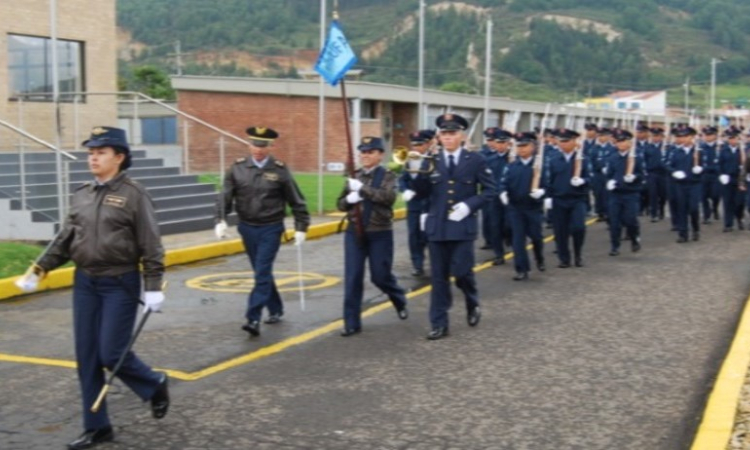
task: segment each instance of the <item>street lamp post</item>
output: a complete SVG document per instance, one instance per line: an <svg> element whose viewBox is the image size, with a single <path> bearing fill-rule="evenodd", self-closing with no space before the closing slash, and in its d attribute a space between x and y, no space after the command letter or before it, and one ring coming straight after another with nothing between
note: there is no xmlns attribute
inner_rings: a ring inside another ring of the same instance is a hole
<svg viewBox="0 0 750 450"><path fill-rule="evenodd" d="M715 124L714 123L715 115L715 109L716 91L715 93L716 85L716 65L724 60L723 56L722 58L711 58L711 77L710 100L710 112L709 116L711 125Z"/></svg>

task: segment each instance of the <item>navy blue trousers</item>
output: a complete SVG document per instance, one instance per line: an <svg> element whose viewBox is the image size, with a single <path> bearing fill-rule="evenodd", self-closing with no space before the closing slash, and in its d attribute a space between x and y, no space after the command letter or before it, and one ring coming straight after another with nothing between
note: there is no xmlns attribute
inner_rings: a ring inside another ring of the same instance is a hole
<svg viewBox="0 0 750 450"><path fill-rule="evenodd" d="M273 265L280 246L281 235L285 232L283 223L260 226L250 225L240 222L238 230L242 238L245 250L250 260L254 273L254 286L248 297L248 303L246 317L248 321L260 321L263 308L267 307L270 314L283 314L283 304L276 285L273 274Z"/></svg>
<svg viewBox="0 0 750 450"><path fill-rule="evenodd" d="M688 238L688 219L692 227L693 232L700 232L700 218L699 209L702 196L702 188L701 183L673 183L674 187L675 211L675 224L680 237Z"/></svg>
<svg viewBox="0 0 750 450"><path fill-rule="evenodd" d="M412 267L415 269L424 270L425 251L427 244L426 235L420 228L420 219L421 211L415 210L407 210L407 220L408 242Z"/></svg>
<svg viewBox="0 0 750 450"><path fill-rule="evenodd" d="M491 229L491 207L489 203L485 203L481 208L481 229L483 238L486 244L491 245L492 234Z"/></svg>
<svg viewBox="0 0 750 450"><path fill-rule="evenodd" d="M456 286L464 293L467 311L479 306L478 293L473 269L474 263L474 240L463 240L461 241L430 241L429 246L431 269L431 280L432 286L430 308L429 312L431 325L435 327L449 327L449 321L448 312L452 305L452 296L450 282L450 277L454 275Z"/></svg>
<svg viewBox="0 0 750 450"><path fill-rule="evenodd" d="M561 263L567 264L571 263L570 243L571 237L573 242L573 251L576 258L581 258L586 231L585 216L586 218L586 206L585 199L571 199L553 198L552 212L554 228L555 240L558 258Z"/></svg>
<svg viewBox="0 0 750 450"><path fill-rule="evenodd" d="M724 226L727 228L733 228L735 218L739 221L743 219L744 213L744 205L743 203L745 192L739 190L737 182L722 185L722 193Z"/></svg>
<svg viewBox="0 0 750 450"><path fill-rule="evenodd" d="M512 241L514 257L514 264L516 272L523 273L530 271L530 263L526 248L527 237L531 240L536 262L544 262L543 251L544 245L542 233L543 212L539 209L518 209L511 205L507 207L508 217L512 231Z"/></svg>
<svg viewBox="0 0 750 450"><path fill-rule="evenodd" d="M712 217L713 211L718 211L718 205L723 196L723 191L722 186L718 181L718 174L706 174L702 181L702 207L704 220L708 220Z"/></svg>
<svg viewBox="0 0 750 450"><path fill-rule="evenodd" d="M395 308L399 310L406 306L405 290L399 286L392 270L394 249L393 230L370 232L366 232L363 241L359 242L354 231L349 228L345 233L345 268L344 272L345 280L344 307L343 309L345 328L350 329L356 329L361 328L361 317L364 287L365 263L369 259L370 276L371 282L389 297Z"/></svg>
<svg viewBox="0 0 750 450"><path fill-rule="evenodd" d="M622 226L626 228L627 235L632 239L639 237L640 233L638 218L638 214L640 209L640 204L641 192L636 192L626 193L612 192L609 196L609 218L611 249L619 249L621 236Z"/></svg>
<svg viewBox="0 0 750 450"><path fill-rule="evenodd" d="M139 305L140 285L140 273L136 271L117 277L90 277L81 270L76 270L73 291L73 317L75 350L78 376L82 393L83 419L84 430L92 430L110 426L106 398L97 413L90 412L92 407L105 382L104 368L112 369L123 353L132 335ZM151 398L160 384L162 374L155 372L130 351L116 375L145 402Z"/></svg>
<svg viewBox="0 0 750 450"><path fill-rule="evenodd" d="M505 251L505 242L508 237L510 231L507 220L507 209L496 196L489 204L490 224L490 242L496 258L500 258L504 257Z"/></svg>
<svg viewBox="0 0 750 450"><path fill-rule="evenodd" d="M608 205L607 202L608 192L606 189L607 178L601 173L594 173L592 179L592 188L594 196L595 212L598 216L603 217L608 215L607 209Z"/></svg>
<svg viewBox="0 0 750 450"><path fill-rule="evenodd" d="M667 179L668 175L664 173L648 173L647 178L647 182L649 206L649 213L651 218L663 218L665 215L665 207L667 200Z"/></svg>

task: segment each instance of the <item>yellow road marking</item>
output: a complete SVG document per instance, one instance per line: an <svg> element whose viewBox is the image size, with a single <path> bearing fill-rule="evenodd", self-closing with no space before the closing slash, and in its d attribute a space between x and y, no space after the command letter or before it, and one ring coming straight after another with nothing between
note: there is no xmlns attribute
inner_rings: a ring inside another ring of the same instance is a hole
<svg viewBox="0 0 750 450"><path fill-rule="evenodd" d="M279 342L200 370L193 372L187 372L169 369L155 369L165 371L173 378L185 381L196 381L226 370L246 364L275 354L290 348L307 342L341 328L344 320L338 319L328 324L304 333L286 339ZM25 363L52 366L75 368L76 364L72 361L42 358L33 358L4 354L0 354L0 361ZM363 318L372 316L392 307L390 302L385 302L367 309L362 314ZM431 284L406 294L406 298L410 299L426 294L432 290ZM479 272L493 266L490 261L475 266L473 270ZM554 238L554 234L544 238L544 242L551 242ZM507 260L513 257L513 252L509 252L503 257ZM590 219L585 225L591 225L597 219ZM526 249L531 249L531 245L527 245Z"/></svg>
<svg viewBox="0 0 750 450"><path fill-rule="evenodd" d="M254 288L253 271L227 272L207 275L191 278L185 282L188 287L200 290L216 292L246 293ZM279 292L293 292L299 290L299 282L301 277L305 290L312 290L325 288L337 284L341 279L337 277L308 272L302 273L287 271L274 271L274 276Z"/></svg>

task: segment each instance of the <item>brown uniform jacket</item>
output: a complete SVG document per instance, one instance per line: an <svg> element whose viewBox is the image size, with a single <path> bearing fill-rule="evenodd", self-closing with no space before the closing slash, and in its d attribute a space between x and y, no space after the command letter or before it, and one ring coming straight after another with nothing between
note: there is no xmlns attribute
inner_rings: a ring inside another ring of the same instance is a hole
<svg viewBox="0 0 750 450"><path fill-rule="evenodd" d="M72 259L78 268L91 276L117 276L139 269L139 263L143 266L144 287L146 291L161 291L164 268L164 253L153 203L145 188L127 176L126 172L122 172L101 186L93 182L86 183L74 191L69 213L60 232L46 253L37 264L48 272Z"/></svg>
<svg viewBox="0 0 750 450"><path fill-rule="evenodd" d="M363 182L363 186L360 191L360 195L364 200L368 200L372 202L372 211L370 215L369 221L365 226L365 232L383 231L392 229L393 219L393 205L396 199L396 175L392 172L382 167L378 167L378 170L386 170L379 188L373 188L372 184L374 177L375 169L366 174L361 168L355 172L355 178ZM350 192L346 183L344 188L338 198L337 202L337 206L340 211L344 211L348 213L348 219L350 223L354 223L353 211L355 206L346 202L346 197ZM363 205L364 201L359 204Z"/></svg>

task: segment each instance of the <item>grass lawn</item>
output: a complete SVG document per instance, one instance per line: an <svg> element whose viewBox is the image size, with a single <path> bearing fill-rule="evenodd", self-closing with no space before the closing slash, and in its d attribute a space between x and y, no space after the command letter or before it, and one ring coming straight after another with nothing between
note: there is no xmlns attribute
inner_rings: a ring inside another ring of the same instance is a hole
<svg viewBox="0 0 750 450"><path fill-rule="evenodd" d="M4 278L23 274L25 271L42 251L44 247L36 245L25 244L12 242L2 242L0 245L0 278Z"/></svg>

